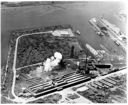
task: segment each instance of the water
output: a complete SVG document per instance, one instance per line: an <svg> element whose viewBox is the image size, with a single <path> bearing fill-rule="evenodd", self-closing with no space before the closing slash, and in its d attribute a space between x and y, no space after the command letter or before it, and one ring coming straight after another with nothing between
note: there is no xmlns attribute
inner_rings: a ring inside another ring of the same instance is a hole
<svg viewBox="0 0 128 105"><path fill-rule="evenodd" d="M87 2L83 3L65 4L57 4L57 6L49 6L45 5L38 6L22 7L14 8L16 7L10 8L10 9L6 7L1 10L1 40L1 49L2 47L1 54L2 64L3 66L6 62L8 51L8 43L10 34L8 33L12 30L24 28L30 28L44 26L50 25L65 24L72 24L75 29L79 29L82 35L81 34L80 38L83 43L88 43L92 46L97 49L101 49L100 48L99 44L101 43L104 44L103 39L99 38L95 33L88 22L89 19L94 17L105 16L110 22L116 24L119 28L120 26L121 30L125 31L125 24L116 19L115 18L113 15L115 13L121 8L125 6L119 2L91 2L85 3ZM59 8L59 7L63 7L64 8Z"/></svg>

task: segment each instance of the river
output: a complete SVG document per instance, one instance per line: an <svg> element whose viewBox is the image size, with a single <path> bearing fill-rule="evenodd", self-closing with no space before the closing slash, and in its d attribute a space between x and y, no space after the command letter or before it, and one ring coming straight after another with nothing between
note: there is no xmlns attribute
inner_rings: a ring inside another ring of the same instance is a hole
<svg viewBox="0 0 128 105"><path fill-rule="evenodd" d="M80 38L83 43L88 43L96 49L100 49L100 44L104 44L106 43L105 39L103 39L96 35L94 31L88 21L90 19L94 17L97 17L104 16L107 20L116 25L124 32L126 31L125 27L126 29L125 23L124 23L120 21L115 17L114 18L114 14L118 12L119 10L124 8L124 4L123 4L119 2L75 2L77 3L65 4L54 4L53 6L49 5L32 6L16 7L2 7L1 12L1 52L2 66L6 63L8 51L9 44L8 46L9 38L10 34L9 33L11 30L27 28L31 28L36 27L53 25L64 24L69 24L73 25L74 29L78 29L81 33L81 34ZM112 42L111 42L106 46L111 46ZM113 44L114 48L116 47Z"/></svg>

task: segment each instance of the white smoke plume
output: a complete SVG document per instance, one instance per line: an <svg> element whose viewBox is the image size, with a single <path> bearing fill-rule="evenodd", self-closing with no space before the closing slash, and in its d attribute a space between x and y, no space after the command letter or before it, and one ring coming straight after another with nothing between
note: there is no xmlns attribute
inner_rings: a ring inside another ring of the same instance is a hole
<svg viewBox="0 0 128 105"><path fill-rule="evenodd" d="M58 65L62 58L62 54L60 52L56 52L53 54L55 55L50 58L46 58L48 59L43 63L44 67L44 71L47 71L45 72L50 71L54 68L54 67Z"/></svg>
<svg viewBox="0 0 128 105"><path fill-rule="evenodd" d="M32 73L37 75L35 76L37 77L41 77L42 73L42 66L39 67L38 66L35 72L33 70Z"/></svg>

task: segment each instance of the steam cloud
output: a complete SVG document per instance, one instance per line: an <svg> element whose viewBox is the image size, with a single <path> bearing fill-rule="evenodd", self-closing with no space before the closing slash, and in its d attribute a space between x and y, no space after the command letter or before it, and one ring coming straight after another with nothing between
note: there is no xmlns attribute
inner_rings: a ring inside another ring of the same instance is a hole
<svg viewBox="0 0 128 105"><path fill-rule="evenodd" d="M56 52L53 54L55 55L50 58L46 58L48 59L43 63L44 67L44 71L47 71L45 72L50 71L54 68L54 67L58 65L62 58L62 54L60 52Z"/></svg>

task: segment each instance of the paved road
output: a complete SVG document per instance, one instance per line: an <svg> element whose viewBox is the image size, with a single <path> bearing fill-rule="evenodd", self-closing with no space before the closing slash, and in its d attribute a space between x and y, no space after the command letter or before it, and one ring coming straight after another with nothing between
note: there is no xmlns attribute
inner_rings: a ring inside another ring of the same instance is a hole
<svg viewBox="0 0 128 105"><path fill-rule="evenodd" d="M13 71L13 76L12 89L11 91L12 95L16 98L14 100L17 102L24 102L26 101L22 99L17 96L16 95L14 91L15 87L16 77L16 64L17 54L18 42L21 37L35 34L39 34L52 32L53 31L49 31L45 32L39 32L30 34L26 34L19 36L16 40L15 50L14 55L13 68L12 67Z"/></svg>

